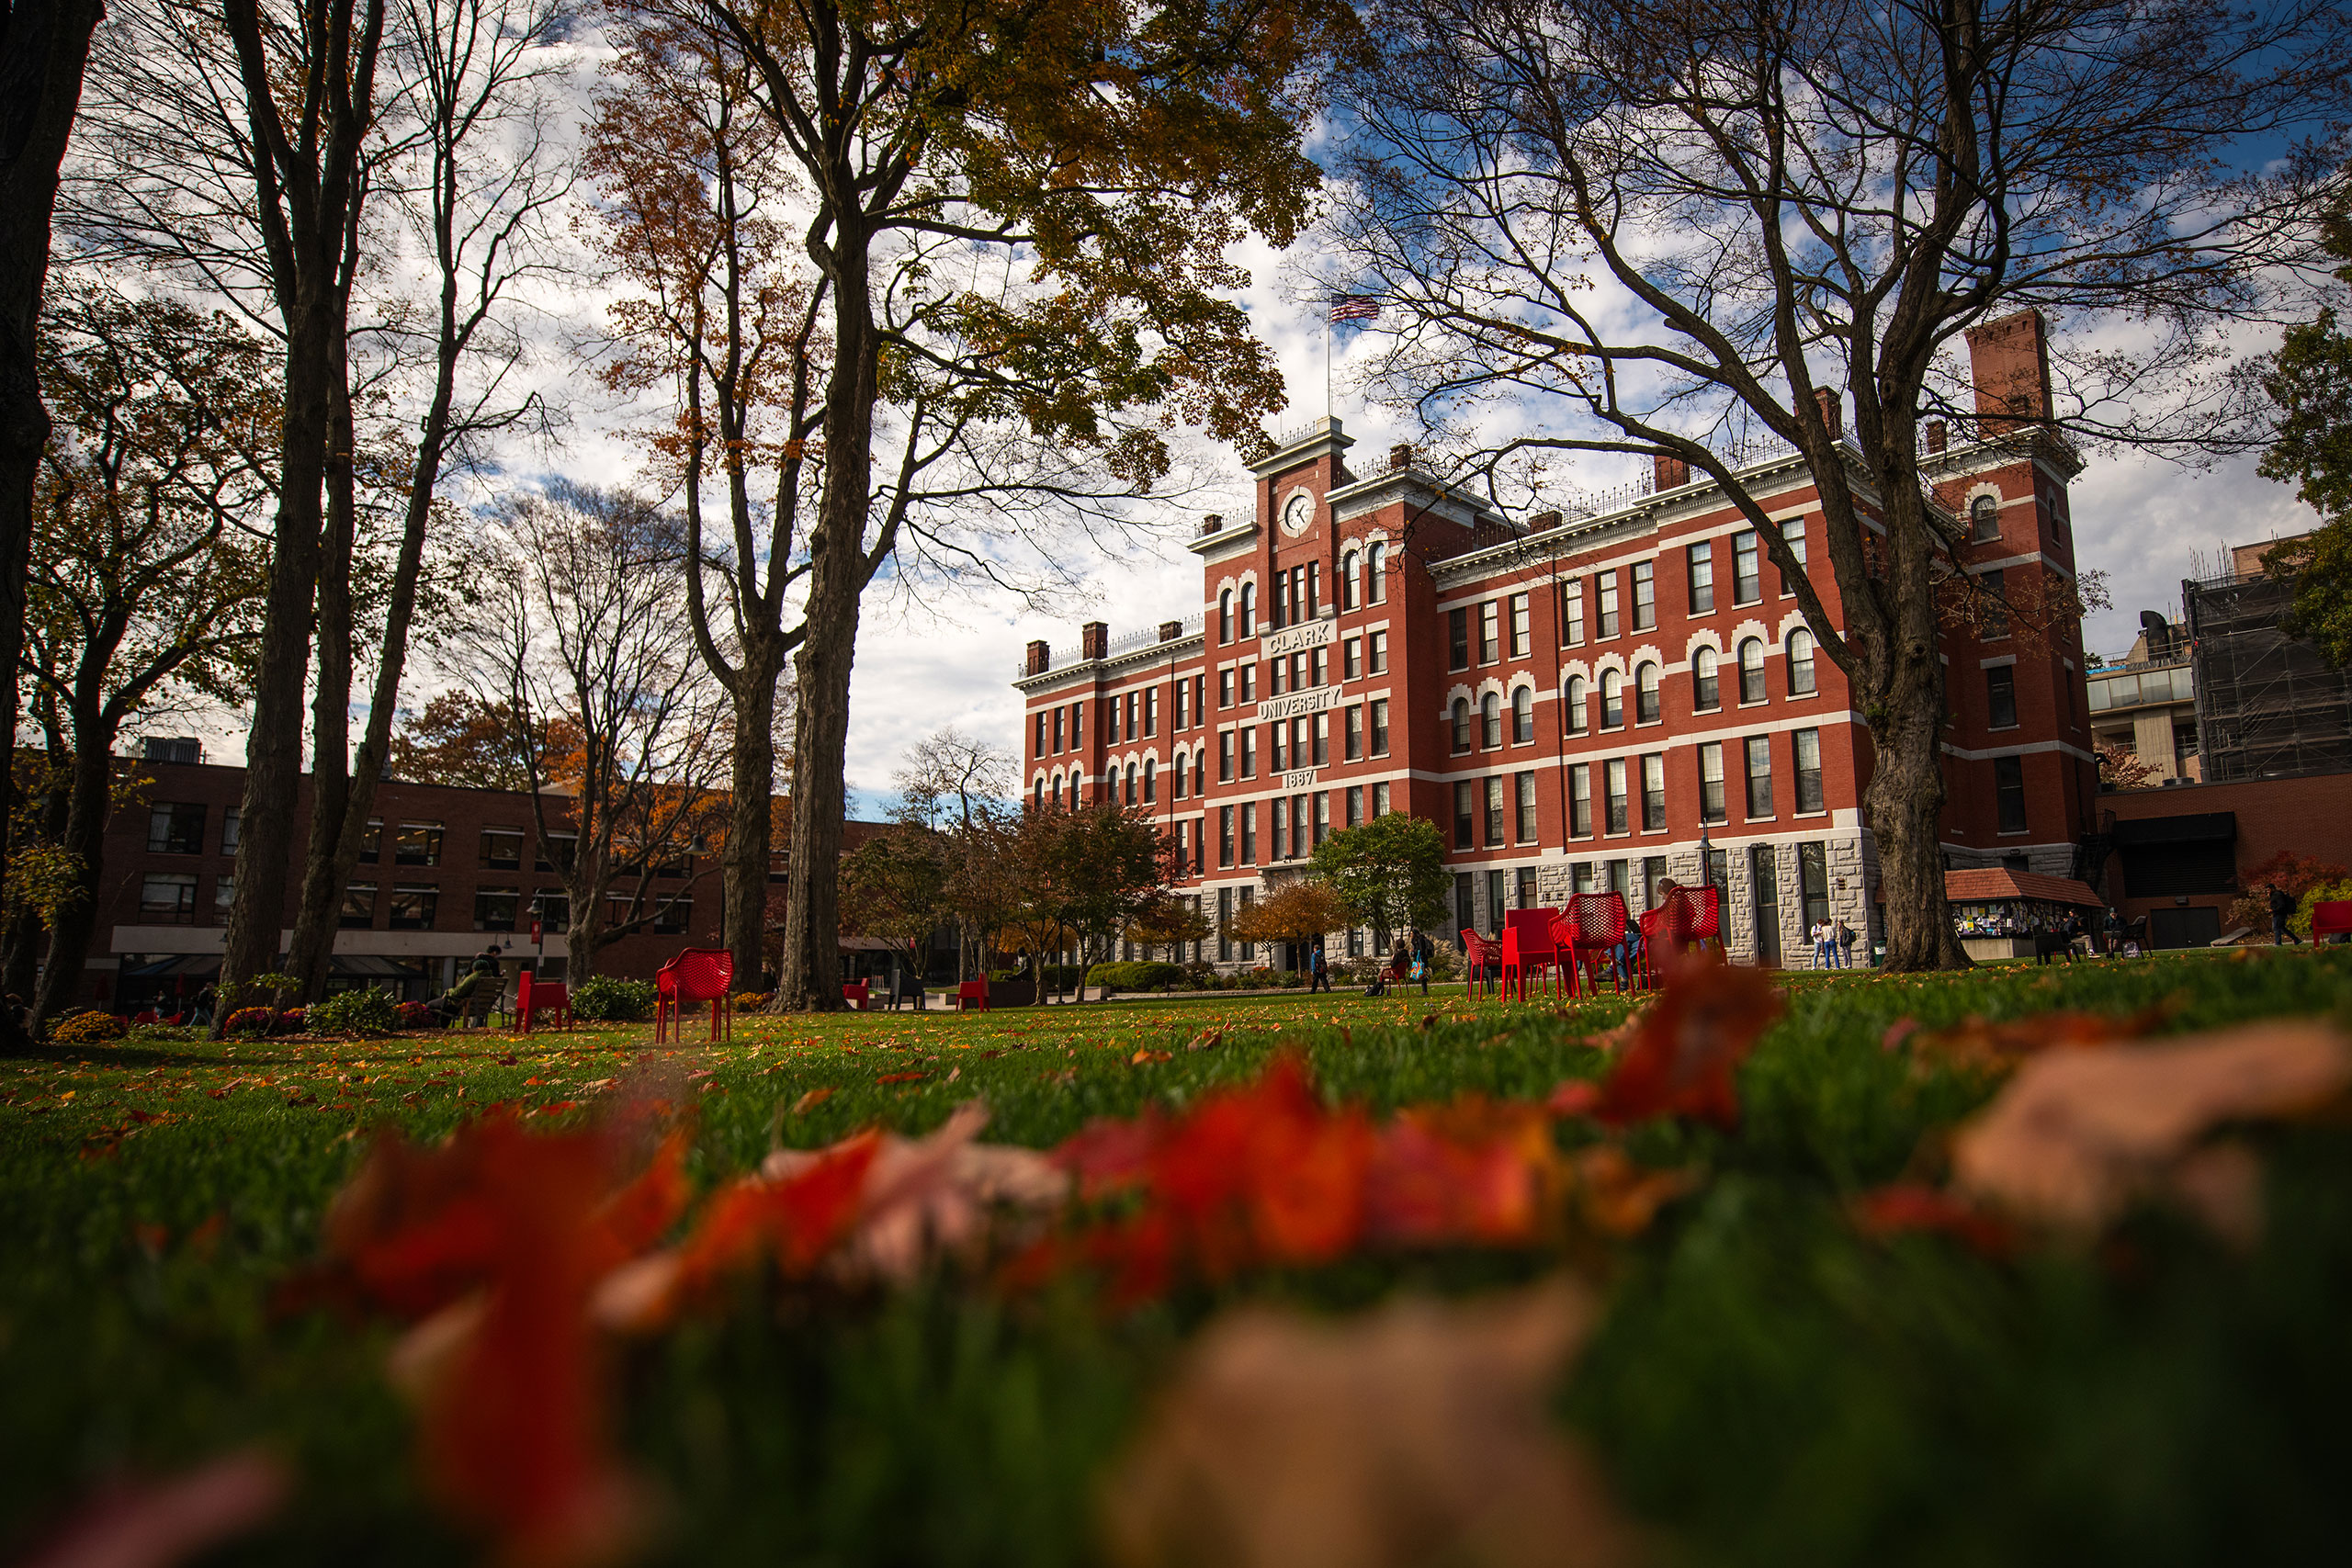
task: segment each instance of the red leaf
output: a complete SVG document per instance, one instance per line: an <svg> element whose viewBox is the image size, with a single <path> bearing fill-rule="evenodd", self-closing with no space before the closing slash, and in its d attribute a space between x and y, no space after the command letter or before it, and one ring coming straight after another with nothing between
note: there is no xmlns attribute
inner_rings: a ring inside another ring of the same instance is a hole
<svg viewBox="0 0 2352 1568"><path fill-rule="evenodd" d="M1783 1007L1770 977L1760 970L1734 967L1712 956L1691 955L1671 965L1663 995L1642 1014L1637 1032L1589 1101L1566 1085L1554 1098L1556 1108L1575 1105L1603 1122L1617 1125L1664 1115L1687 1115L1732 1129L1740 1113L1732 1073Z"/></svg>
<svg viewBox="0 0 2352 1568"><path fill-rule="evenodd" d="M875 1080L877 1085L921 1081L929 1076L926 1072L910 1071L882 1075Z"/></svg>
<svg viewBox="0 0 2352 1568"><path fill-rule="evenodd" d="M2011 1228L1997 1218L1975 1209L1936 1188L1916 1184L1896 1184L1874 1190L1855 1200L1855 1222L1866 1235L1880 1238L1917 1231L1949 1235L1985 1257L2000 1260L2014 1252L2017 1238Z"/></svg>

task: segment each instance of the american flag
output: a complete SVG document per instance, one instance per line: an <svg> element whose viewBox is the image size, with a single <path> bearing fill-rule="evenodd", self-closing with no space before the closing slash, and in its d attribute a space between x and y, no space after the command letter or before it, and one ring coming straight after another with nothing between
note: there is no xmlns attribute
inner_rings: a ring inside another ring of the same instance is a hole
<svg viewBox="0 0 2352 1568"><path fill-rule="evenodd" d="M1376 319L1381 308L1375 297L1362 295L1339 296L1331 304L1329 319L1333 323Z"/></svg>

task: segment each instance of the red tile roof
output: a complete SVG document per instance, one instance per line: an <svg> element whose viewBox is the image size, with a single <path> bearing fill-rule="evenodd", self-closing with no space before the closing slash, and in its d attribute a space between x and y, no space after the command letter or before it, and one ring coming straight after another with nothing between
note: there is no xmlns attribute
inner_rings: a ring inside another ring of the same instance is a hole
<svg viewBox="0 0 2352 1568"><path fill-rule="evenodd" d="M1945 872L1947 899L1955 903L1992 902L2014 899L2030 899L2078 907L2103 908L2106 903L2086 884L2078 880L1996 868L1980 868Z"/></svg>

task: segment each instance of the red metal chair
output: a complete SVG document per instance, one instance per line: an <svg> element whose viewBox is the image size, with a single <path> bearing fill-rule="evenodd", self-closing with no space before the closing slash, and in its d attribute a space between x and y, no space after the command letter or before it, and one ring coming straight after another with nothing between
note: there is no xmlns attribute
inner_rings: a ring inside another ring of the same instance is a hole
<svg viewBox="0 0 2352 1568"><path fill-rule="evenodd" d="M723 1016L727 1036L731 1039L731 1010L726 1006L734 970L731 951L686 948L657 972L656 1043L665 1039L665 1028L674 1031L674 1037L683 1042L683 1007L708 1002L712 1010L711 1040L720 1040Z"/></svg>
<svg viewBox="0 0 2352 1568"><path fill-rule="evenodd" d="M568 987L563 982L540 982L526 972L518 977L515 1014L520 1032L527 1033L533 1030L537 1019L542 1012L554 1014L560 1021L560 1027L570 1028L572 1022Z"/></svg>
<svg viewBox="0 0 2352 1568"><path fill-rule="evenodd" d="M1487 980L1490 996L1495 988L1495 969L1499 965L1500 953L1498 945L1473 930L1465 929L1461 931L1465 964L1465 998L1473 994L1481 978Z"/></svg>
<svg viewBox="0 0 2352 1568"><path fill-rule="evenodd" d="M1638 919L1643 942L1637 962L1640 980L1645 989L1656 987L1670 954L1677 954L1693 942L1691 905L1678 888L1657 908L1645 911Z"/></svg>
<svg viewBox="0 0 2352 1568"><path fill-rule="evenodd" d="M2352 901L2316 901L2313 906L2312 938L2314 945L2324 942L2330 936L2352 936Z"/></svg>
<svg viewBox="0 0 2352 1568"><path fill-rule="evenodd" d="M1556 911L1546 907L1506 911L1506 927L1501 944L1501 965L1504 992L1508 997L1516 982L1520 1000L1527 1001L1530 977L1549 980L1556 996L1561 959L1554 932Z"/></svg>
<svg viewBox="0 0 2352 1568"><path fill-rule="evenodd" d="M1713 884L1700 887L1682 886L1677 889L1677 897L1685 904L1687 916L1685 934L1692 943L1702 946L1712 942L1719 953L1724 949L1720 930L1720 888Z"/></svg>
<svg viewBox="0 0 2352 1568"><path fill-rule="evenodd" d="M1573 895L1560 928L1577 995L1587 995L1594 978L1592 971L1597 964L1607 962L1613 949L1623 941L1629 915L1623 896L1614 892Z"/></svg>

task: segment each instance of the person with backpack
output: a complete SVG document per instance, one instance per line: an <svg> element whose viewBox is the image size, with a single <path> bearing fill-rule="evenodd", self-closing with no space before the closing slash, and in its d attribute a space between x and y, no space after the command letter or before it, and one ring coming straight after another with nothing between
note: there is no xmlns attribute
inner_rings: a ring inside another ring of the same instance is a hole
<svg viewBox="0 0 2352 1568"><path fill-rule="evenodd" d="M1318 942L1311 946L1308 960L1310 995L1319 990L1328 994L1330 989L1328 962L1323 945Z"/></svg>
<svg viewBox="0 0 2352 1568"><path fill-rule="evenodd" d="M1851 951L1858 938L1856 931L1840 918L1834 927L1834 944L1837 950L1839 968L1851 969Z"/></svg>
<svg viewBox="0 0 2352 1568"><path fill-rule="evenodd" d="M2108 956L2113 958L2121 957L2126 938L2126 928L2115 908L2108 907L2102 924Z"/></svg>
<svg viewBox="0 0 2352 1568"><path fill-rule="evenodd" d="M1423 996L1429 995L1430 973L1433 966L1431 944L1425 933L1415 931L1412 942L1412 963L1408 978L1419 981Z"/></svg>
<svg viewBox="0 0 2352 1568"><path fill-rule="evenodd" d="M2287 893L2283 886L2274 882L2269 886L2268 906L2273 926L2274 945L2301 944L2301 939L2289 929L2288 922L2298 908L2298 900Z"/></svg>

